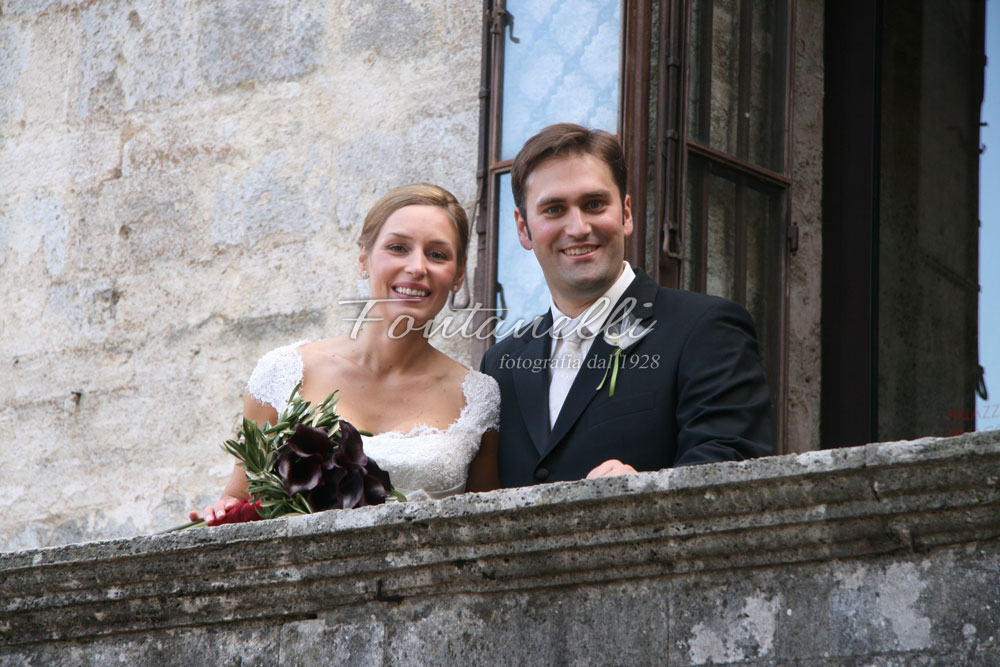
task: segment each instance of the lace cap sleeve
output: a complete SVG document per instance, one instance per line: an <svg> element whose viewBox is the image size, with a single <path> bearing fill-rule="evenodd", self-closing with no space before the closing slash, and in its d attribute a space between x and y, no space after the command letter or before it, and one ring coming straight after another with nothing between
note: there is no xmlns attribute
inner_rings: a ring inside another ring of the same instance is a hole
<svg viewBox="0 0 1000 667"><path fill-rule="evenodd" d="M302 341L277 348L265 354L257 363L249 379L246 387L249 394L263 405L270 405L280 414L285 407L294 387L303 380L303 359L297 348L307 341Z"/></svg>
<svg viewBox="0 0 1000 667"><path fill-rule="evenodd" d="M466 400L466 407L469 411L468 417L480 434L490 429L497 429L499 425L500 399L500 390L497 381L492 377L474 370L470 370L467 375L463 387Z"/></svg>

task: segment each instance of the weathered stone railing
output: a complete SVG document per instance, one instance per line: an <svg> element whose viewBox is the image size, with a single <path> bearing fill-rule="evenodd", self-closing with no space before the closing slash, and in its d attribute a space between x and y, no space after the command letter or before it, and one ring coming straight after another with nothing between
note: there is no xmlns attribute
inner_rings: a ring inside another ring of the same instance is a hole
<svg viewBox="0 0 1000 667"><path fill-rule="evenodd" d="M602 480L557 484L218 528L0 555L0 664L40 663L299 664L698 664L729 661L747 664L1000 664L1000 433L984 433L687 468Z"/></svg>

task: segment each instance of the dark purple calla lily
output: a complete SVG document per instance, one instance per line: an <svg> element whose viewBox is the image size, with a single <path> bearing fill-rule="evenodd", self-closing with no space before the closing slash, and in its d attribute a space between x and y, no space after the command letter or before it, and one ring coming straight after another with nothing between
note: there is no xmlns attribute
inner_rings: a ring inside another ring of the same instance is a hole
<svg viewBox="0 0 1000 667"><path fill-rule="evenodd" d="M366 473L366 479L371 479L377 481L382 487L383 498L392 488L389 475L386 471L382 470L374 460L369 458L365 467Z"/></svg>
<svg viewBox="0 0 1000 667"><path fill-rule="evenodd" d="M355 469L347 470L347 474L343 479L338 486L339 504L341 508L347 509L364 506L364 477L363 470Z"/></svg>
<svg viewBox="0 0 1000 667"><path fill-rule="evenodd" d="M364 478L364 500L368 505L380 504L384 502L388 494L387 490L382 481L372 475L366 475Z"/></svg>
<svg viewBox="0 0 1000 667"><path fill-rule="evenodd" d="M300 493L310 491L322 482L322 459L319 455L301 456L296 451L288 451L280 459L278 465L278 472L285 485L287 491L290 496Z"/></svg>
<svg viewBox="0 0 1000 667"><path fill-rule="evenodd" d="M326 432L318 428L297 424L294 433L288 437L287 443L291 450L304 457L318 455L323 458L327 456L333 444Z"/></svg>
<svg viewBox="0 0 1000 667"><path fill-rule="evenodd" d="M348 471L339 466L327 467L333 458L324 463L324 471L322 475L322 483L312 490L307 498L314 511L340 508L337 487Z"/></svg>
<svg viewBox="0 0 1000 667"><path fill-rule="evenodd" d="M328 455L334 444L324 431L299 424L288 440L289 450L279 459L278 470L289 494L306 493L308 501L313 510L344 509L383 503L391 490L389 475L364 453L361 435L355 427L348 422L340 420L339 445L332 456Z"/></svg>
<svg viewBox="0 0 1000 667"><path fill-rule="evenodd" d="M341 437L340 446L334 457L339 465L349 468L363 467L367 463L368 459L363 450L363 445L361 435L353 425L348 422L341 420L340 424L341 432Z"/></svg>

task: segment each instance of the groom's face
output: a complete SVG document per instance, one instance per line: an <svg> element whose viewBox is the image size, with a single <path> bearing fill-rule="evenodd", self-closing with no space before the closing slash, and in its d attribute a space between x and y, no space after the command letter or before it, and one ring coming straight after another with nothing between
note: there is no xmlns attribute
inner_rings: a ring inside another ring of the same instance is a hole
<svg viewBox="0 0 1000 667"><path fill-rule="evenodd" d="M631 234L633 226L628 195L622 200L608 164L593 155L582 154L548 159L538 165L525 180L524 210L514 209L519 238L523 248L534 251L556 305L567 315L576 316L608 290L622 272L625 238Z"/></svg>

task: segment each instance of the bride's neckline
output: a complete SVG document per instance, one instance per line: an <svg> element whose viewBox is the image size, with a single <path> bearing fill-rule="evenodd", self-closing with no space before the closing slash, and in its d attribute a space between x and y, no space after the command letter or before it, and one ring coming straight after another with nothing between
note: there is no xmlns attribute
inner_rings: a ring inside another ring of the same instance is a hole
<svg viewBox="0 0 1000 667"><path fill-rule="evenodd" d="M424 424L416 424L407 431L391 430L373 434L369 438L389 437L394 439L401 438L409 438L419 436L447 434L466 418L467 413L471 405L470 386L471 379L474 371L468 367L462 383L463 396L465 401L458 417L445 429Z"/></svg>
<svg viewBox="0 0 1000 667"><path fill-rule="evenodd" d="M303 359L300 347L312 341L307 339L277 348L263 356L252 374L247 386L248 392L262 404L272 406L279 414L285 409L288 394L294 386L303 380ZM477 373L469 367L465 367L466 371L462 383L462 389L465 402L457 418L446 428L431 426L424 423L416 424L406 431L395 430L383 431L369 437L374 438L385 437L389 439L448 433L468 419L469 412L472 407L475 390L473 378Z"/></svg>
<svg viewBox="0 0 1000 667"><path fill-rule="evenodd" d="M411 438L423 435L444 435L460 424L465 418L472 404L472 399L470 392L473 370L466 367L465 375L462 379L462 395L465 399L465 403L455 420L445 428L423 424L415 424L407 431L383 431L366 436L367 439L387 437L388 438Z"/></svg>

